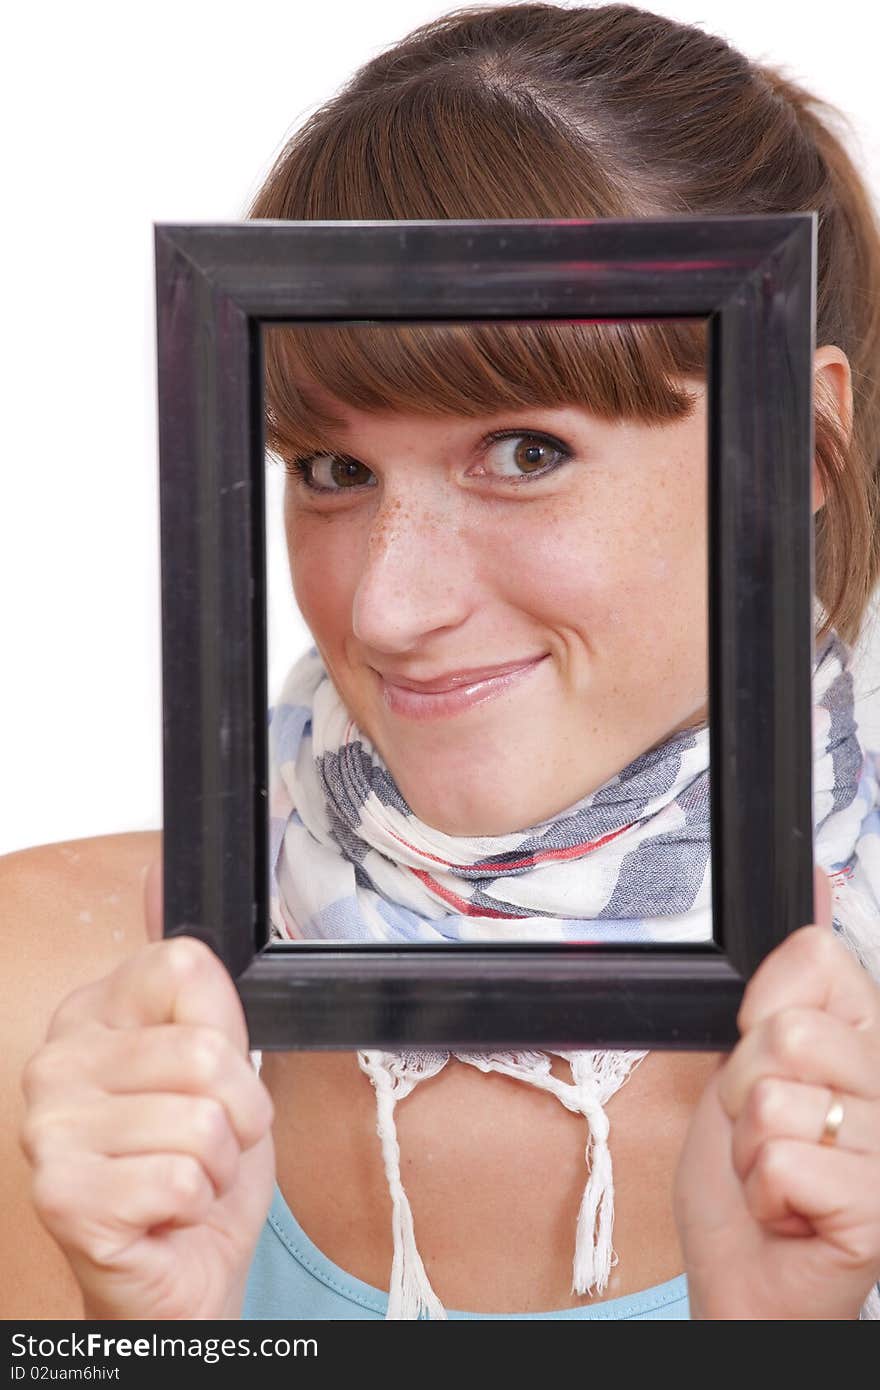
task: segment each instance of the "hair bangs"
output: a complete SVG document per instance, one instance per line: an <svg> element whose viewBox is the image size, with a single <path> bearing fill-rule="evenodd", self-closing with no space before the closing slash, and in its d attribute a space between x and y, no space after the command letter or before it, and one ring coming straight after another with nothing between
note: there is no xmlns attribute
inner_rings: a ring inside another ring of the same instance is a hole
<svg viewBox="0 0 880 1390"><path fill-rule="evenodd" d="M518 407L579 406L606 420L624 418L661 425L689 414L693 400L679 378L704 376L705 321L528 320L511 322L304 324L263 325L266 448L282 460L332 449L331 437L344 423L324 402L325 393L347 407L370 413L402 412L430 416L483 416Z"/></svg>
<svg viewBox="0 0 880 1390"><path fill-rule="evenodd" d="M396 68L393 81L354 77L341 100L318 111L298 130L249 210L249 217L325 221L516 219L597 218L658 214L664 207L652 188L635 189L622 175L599 125L579 127L577 177L572 179L572 133L553 108L524 89L500 55L484 58L478 83L468 68L443 59L434 70ZM327 450L341 421L319 405L309 388L318 385L344 405L364 411L478 416L520 406L578 405L606 419L625 418L662 424L689 412L690 398L676 379L705 373L705 324L703 320L530 320L525 321L263 325L267 449L283 458Z"/></svg>

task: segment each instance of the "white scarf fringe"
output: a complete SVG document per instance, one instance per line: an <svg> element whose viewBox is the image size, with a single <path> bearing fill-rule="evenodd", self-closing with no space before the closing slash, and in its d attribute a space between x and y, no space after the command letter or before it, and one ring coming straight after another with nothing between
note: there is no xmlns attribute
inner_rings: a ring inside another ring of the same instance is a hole
<svg viewBox="0 0 880 1390"><path fill-rule="evenodd" d="M387 1319L448 1317L433 1288L416 1245L412 1211L401 1180L400 1151L394 1116L394 1105L421 1081L439 1072L452 1055L484 1072L496 1071L553 1094L570 1110L583 1115L589 1123L585 1153L588 1176L577 1219L571 1293L582 1295L604 1292L617 1257L613 1249L613 1171L609 1143L609 1121L603 1106L622 1085L647 1052L556 1052L569 1061L573 1081L564 1081L552 1074L550 1057L547 1052L473 1053L389 1053L373 1050L358 1051L358 1062L373 1082L377 1103L377 1127L393 1209L393 1253Z"/></svg>
<svg viewBox="0 0 880 1390"><path fill-rule="evenodd" d="M388 1306L386 1318L390 1320L429 1318L446 1319L446 1312L431 1286L415 1241L413 1217L401 1177L399 1148L394 1113L396 1102L411 1091L418 1081L434 1073L422 1058L408 1068L406 1054L394 1055L369 1050L358 1052L358 1061L373 1081L377 1103L377 1130L381 1141L384 1166L392 1202L393 1255Z"/></svg>

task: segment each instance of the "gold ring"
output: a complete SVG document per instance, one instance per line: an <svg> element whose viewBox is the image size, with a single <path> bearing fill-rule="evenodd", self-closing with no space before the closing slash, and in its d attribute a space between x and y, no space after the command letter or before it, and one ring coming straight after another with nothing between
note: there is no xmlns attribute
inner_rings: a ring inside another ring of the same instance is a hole
<svg viewBox="0 0 880 1390"><path fill-rule="evenodd" d="M822 1131L818 1143L826 1145L832 1145L836 1143L838 1134L844 1117L844 1107L841 1097L836 1093L832 1091L830 1104L826 1114Z"/></svg>

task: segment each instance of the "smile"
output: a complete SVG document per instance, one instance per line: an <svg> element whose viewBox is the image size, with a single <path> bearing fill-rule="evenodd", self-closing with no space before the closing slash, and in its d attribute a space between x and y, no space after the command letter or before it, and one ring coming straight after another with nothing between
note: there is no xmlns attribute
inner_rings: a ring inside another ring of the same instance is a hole
<svg viewBox="0 0 880 1390"><path fill-rule="evenodd" d="M549 653L496 675L463 684L451 689L434 692L418 691L395 684L380 676L383 698L387 707L394 713L413 720L428 720L446 717L457 714L496 697L525 679L548 659Z"/></svg>

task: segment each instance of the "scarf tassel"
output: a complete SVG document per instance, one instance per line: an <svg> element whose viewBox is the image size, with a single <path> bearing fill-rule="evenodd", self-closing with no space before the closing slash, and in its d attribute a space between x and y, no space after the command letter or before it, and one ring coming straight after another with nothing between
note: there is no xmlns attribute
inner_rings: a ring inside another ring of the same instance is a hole
<svg viewBox="0 0 880 1390"><path fill-rule="evenodd" d="M610 1124L601 1102L617 1090L645 1053L568 1055L574 1081L562 1082L551 1073L547 1054L454 1054L483 1072L498 1071L554 1094L569 1109L583 1115L589 1124L585 1153L588 1177L578 1214L575 1241L572 1292L582 1295L604 1292L617 1257L612 1246L614 1189L612 1164L608 1140ZM428 1072L407 1066L406 1058L362 1050L358 1060L373 1082L377 1105L377 1132L381 1142L385 1173L392 1201L393 1253L387 1319L448 1318L431 1285L416 1245L412 1212L402 1183L399 1146L394 1115L395 1104Z"/></svg>
<svg viewBox="0 0 880 1390"><path fill-rule="evenodd" d="M371 1077L376 1091L377 1113L377 1130L381 1143L385 1171L392 1202L393 1257L391 1270L387 1320L395 1320L427 1318L436 1320L448 1318L445 1309L431 1286L416 1244L412 1211L402 1183L400 1167L400 1150L394 1114L397 1098L395 1080L381 1063L362 1052L362 1065Z"/></svg>
<svg viewBox="0 0 880 1390"><path fill-rule="evenodd" d="M614 1185L610 1151L608 1143L609 1121L602 1107L593 1105L585 1112L589 1127L586 1156L589 1173L577 1220L572 1292L581 1295L605 1292L611 1269L618 1262L612 1246Z"/></svg>

